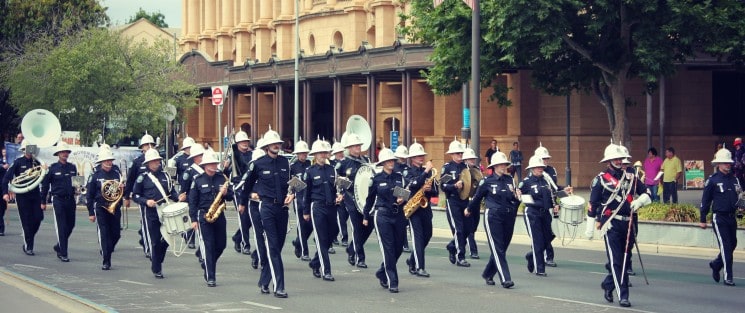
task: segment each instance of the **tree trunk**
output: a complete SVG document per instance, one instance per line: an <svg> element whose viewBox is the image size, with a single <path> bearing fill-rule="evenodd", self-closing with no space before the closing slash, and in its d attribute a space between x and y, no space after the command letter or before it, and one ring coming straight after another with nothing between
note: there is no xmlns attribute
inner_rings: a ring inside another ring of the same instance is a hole
<svg viewBox="0 0 745 313"><path fill-rule="evenodd" d="M624 79L618 77L625 77L625 72L612 78L606 77L606 82L608 85L611 93L613 104L612 108L614 120L610 121L614 126L611 131L612 138L614 143L623 145L630 150L632 145L632 141L629 130L625 97L625 83Z"/></svg>

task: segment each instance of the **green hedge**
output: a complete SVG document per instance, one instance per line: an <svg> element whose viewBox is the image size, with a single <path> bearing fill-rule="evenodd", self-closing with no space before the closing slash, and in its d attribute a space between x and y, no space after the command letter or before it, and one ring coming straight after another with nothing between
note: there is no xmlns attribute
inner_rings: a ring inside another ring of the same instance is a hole
<svg viewBox="0 0 745 313"><path fill-rule="evenodd" d="M699 207L691 204L671 204L653 203L639 209L638 214L640 220L676 222L683 222L698 223L700 215ZM745 226L745 219L737 219L738 225ZM712 214L710 211L707 217L707 222L711 222Z"/></svg>

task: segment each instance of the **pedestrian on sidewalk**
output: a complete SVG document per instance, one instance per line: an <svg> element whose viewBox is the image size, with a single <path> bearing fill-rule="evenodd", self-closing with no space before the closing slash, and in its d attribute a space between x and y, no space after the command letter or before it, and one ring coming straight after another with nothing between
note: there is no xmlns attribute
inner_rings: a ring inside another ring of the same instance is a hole
<svg viewBox="0 0 745 313"><path fill-rule="evenodd" d="M682 164L680 160L676 155L674 147L668 147L665 152L666 159L663 161L661 169L663 173L662 180L663 178L663 203L678 203L677 184L682 173Z"/></svg>
<svg viewBox="0 0 745 313"><path fill-rule="evenodd" d="M645 178L644 182L648 189L650 190L653 203L661 201L658 192L659 179L658 175L660 172L662 166L663 160L658 156L658 152L656 148L650 147L648 151L647 157L644 161L643 168L645 174Z"/></svg>

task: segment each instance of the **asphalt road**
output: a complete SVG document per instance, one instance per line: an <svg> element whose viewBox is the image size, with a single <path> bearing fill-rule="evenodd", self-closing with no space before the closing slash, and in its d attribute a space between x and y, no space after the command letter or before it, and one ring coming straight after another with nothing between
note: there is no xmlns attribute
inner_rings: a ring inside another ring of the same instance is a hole
<svg viewBox="0 0 745 313"><path fill-rule="evenodd" d="M283 252L288 299L278 299L268 295L261 295L256 285L259 271L250 268L250 257L234 252L231 242L217 265L217 288L207 288L192 249L177 259L169 251L164 264L164 280L155 279L149 269L150 265L137 244L138 215L131 210L129 229L125 231L113 257L112 271L101 271L95 225L87 221L86 213L80 209L69 249L70 263L60 263L51 249L56 240L51 209L47 213L36 241L35 256L25 256L21 250L20 225L15 207L7 212L6 237L0 237L0 266L65 292L82 301L89 301L120 312L264 312L280 310L295 312L479 312L484 311L531 312L743 312L744 264L741 259L734 265L737 287L728 287L712 282L706 259L691 257L644 255L643 259L650 285L645 285L638 259L634 257L637 276L631 279L633 286L630 292L631 308L627 309L605 302L599 285L605 274L603 265L606 261L604 251L562 248L555 240L557 268L547 268L548 277L537 277L527 272L523 255L529 250L527 245L513 244L508 251L508 259L516 285L511 289L485 285L480 277L489 251L484 242L479 242L481 260L471 260L472 268L462 268L449 264L444 247L449 238L434 238L427 251L427 270L433 275L429 279L409 275L402 257L398 264L401 293L393 294L380 287L373 273L382 260L374 233L366 245L368 269L359 269L349 266L341 246L331 258L335 282L326 282L313 277L307 263L295 258L290 242L295 236L291 232ZM228 213L228 234L237 228L235 211ZM37 297L22 298L40 308L46 306ZM13 295L4 293L11 287L0 284L5 300ZM441 214L435 214L436 221L445 217ZM9 309L7 300L0 311Z"/></svg>

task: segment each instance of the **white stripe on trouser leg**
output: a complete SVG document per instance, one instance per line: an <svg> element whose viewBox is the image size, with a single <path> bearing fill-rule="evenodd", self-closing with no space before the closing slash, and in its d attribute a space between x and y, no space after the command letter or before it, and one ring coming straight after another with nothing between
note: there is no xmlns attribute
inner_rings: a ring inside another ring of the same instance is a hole
<svg viewBox="0 0 745 313"><path fill-rule="evenodd" d="M205 247L204 244L201 224L199 213L197 217L197 222L198 226L196 231L198 235L200 243L200 248L202 249L203 261L205 266L204 269L205 277L208 281L209 279L209 271L208 252Z"/></svg>
<svg viewBox="0 0 745 313"><path fill-rule="evenodd" d="M309 253L306 251L306 247L303 244L303 237L301 227L301 222L305 221L302 218L301 213L297 204L298 204L297 199L293 199L294 205L294 209L296 217L297 238L298 244L301 248L301 255L306 255Z"/></svg>
<svg viewBox="0 0 745 313"><path fill-rule="evenodd" d="M381 251L382 257L383 255L383 269L386 276L387 281L389 288L391 283L390 278L388 275L386 262L385 251L382 237L381 237L378 225L378 220L377 216L379 212L380 211L376 210L375 213L374 219L375 229ZM395 241L394 239L394 243L395 245Z"/></svg>
<svg viewBox="0 0 745 313"><path fill-rule="evenodd" d="M724 275L725 280L729 280L727 269L727 261L726 257L724 244L723 239L721 236L721 232L718 225L717 220L717 215L715 212L712 219L714 228L715 235L716 235L719 242L719 245L720 253L723 265Z"/></svg>
<svg viewBox="0 0 745 313"><path fill-rule="evenodd" d="M153 252L153 245L152 241L150 237L152 235L149 229L149 223L147 222L146 215L146 211L143 210L143 221L145 226L146 234L143 234L143 238L147 239L148 252L150 252L151 256L151 261L153 257L154 259ZM144 209L147 210L147 208Z"/></svg>
<svg viewBox="0 0 745 313"><path fill-rule="evenodd" d="M486 232L488 241L491 248L492 254L495 260L497 271L500 277L500 281L504 283L505 279L498 254L496 248L493 237L489 220L489 209L486 209L484 216L484 225Z"/></svg>
<svg viewBox="0 0 745 313"><path fill-rule="evenodd" d="M339 234L341 236L343 236L342 232L341 221L339 215L338 209L334 206L333 207L336 212L336 217ZM333 238L336 239L336 237Z"/></svg>
<svg viewBox="0 0 745 313"><path fill-rule="evenodd" d="M310 215L311 221L313 225L314 231L314 236L316 243L317 250L318 256L320 263L320 268L322 275L326 275L325 269L326 265L325 267L323 256L321 250L321 243L318 234L318 229L315 224L314 211L314 207L313 203L311 203L310 208Z"/></svg>
<svg viewBox="0 0 745 313"><path fill-rule="evenodd" d="M417 248L416 237L413 225L411 221L411 219L409 219L409 227L411 232L412 242L412 252L411 252L414 257L414 258L416 269L421 269L421 265L418 258L417 252Z"/></svg>
<svg viewBox="0 0 745 313"><path fill-rule="evenodd" d="M532 273L536 273L538 269L537 268L537 263L535 247L535 242L536 238L533 235L529 217L527 212L525 212L523 216L526 224L526 229L527 229L531 244L531 252L533 260L534 270Z"/></svg>
<svg viewBox="0 0 745 313"><path fill-rule="evenodd" d="M17 206L17 210L19 218L19 220L21 223L21 234L23 242L24 251L29 249L26 243L25 232L23 225L23 220L20 213L20 207ZM16 199L16 204L17 202L17 197Z"/></svg>
<svg viewBox="0 0 745 313"><path fill-rule="evenodd" d="M614 256L613 251L608 238L608 237L607 233L605 237L607 251L608 251L609 260L611 275L613 279L619 299L620 299L621 295L620 284L619 284L615 270L614 263Z"/></svg>
<svg viewBox="0 0 745 313"><path fill-rule="evenodd" d="M143 242L143 246L145 247L146 253L150 253L152 250L152 246L151 244L149 235L150 235L149 229L147 225L146 218L146 212L147 208L145 206L141 205L140 204L141 222L141 227Z"/></svg>
<svg viewBox="0 0 745 313"><path fill-rule="evenodd" d="M102 255L103 257L104 252L103 245L101 237L101 231L100 226L101 220L98 218L95 207L95 201L94 204L94 208L93 213L94 211L94 216L96 220L97 236L100 249Z"/></svg>
<svg viewBox="0 0 745 313"><path fill-rule="evenodd" d="M352 245L355 256L355 265L359 260L359 255L357 247L357 243L355 239L355 228L354 224L356 224L352 221L350 224L352 232Z"/></svg>
<svg viewBox="0 0 745 313"><path fill-rule="evenodd" d="M253 215L251 214L250 207L250 201L254 201L252 200L251 199L246 207L246 208L249 218L250 219L253 226L254 232L255 233L254 240L256 249L254 250L257 254L258 259L261 260L261 256L260 249L258 249L259 245L258 239L261 238L258 236L263 236L263 234L259 234L259 232L256 226L257 225L253 218Z"/></svg>
<svg viewBox="0 0 745 313"><path fill-rule="evenodd" d="M244 232L238 204L237 206L236 204L236 211L238 214L238 223L240 235L241 243L241 249L245 248L248 243L244 240L245 236L244 237ZM239 203L237 198L236 197L237 193L233 187L234 194L233 192L233 203L235 204Z"/></svg>
<svg viewBox="0 0 745 313"><path fill-rule="evenodd" d="M270 268L270 272L272 277L273 289L275 293L277 290L277 281L276 276L271 257L270 247L266 230L264 232L264 243L266 248L267 256L268 263ZM262 201L259 201L259 210L261 209L262 205Z"/></svg>
<svg viewBox="0 0 745 313"><path fill-rule="evenodd" d="M57 242L58 250L59 248L61 252L61 247L60 238L58 221L56 215L56 207L53 206L53 214L55 229L55 234L57 238L58 241Z"/></svg>
<svg viewBox="0 0 745 313"><path fill-rule="evenodd" d="M461 249L458 239L458 232L452 211L452 208L449 203L449 200L446 200L447 210L447 212L450 217L450 223L453 230L453 238L456 249L456 258L460 255Z"/></svg>

